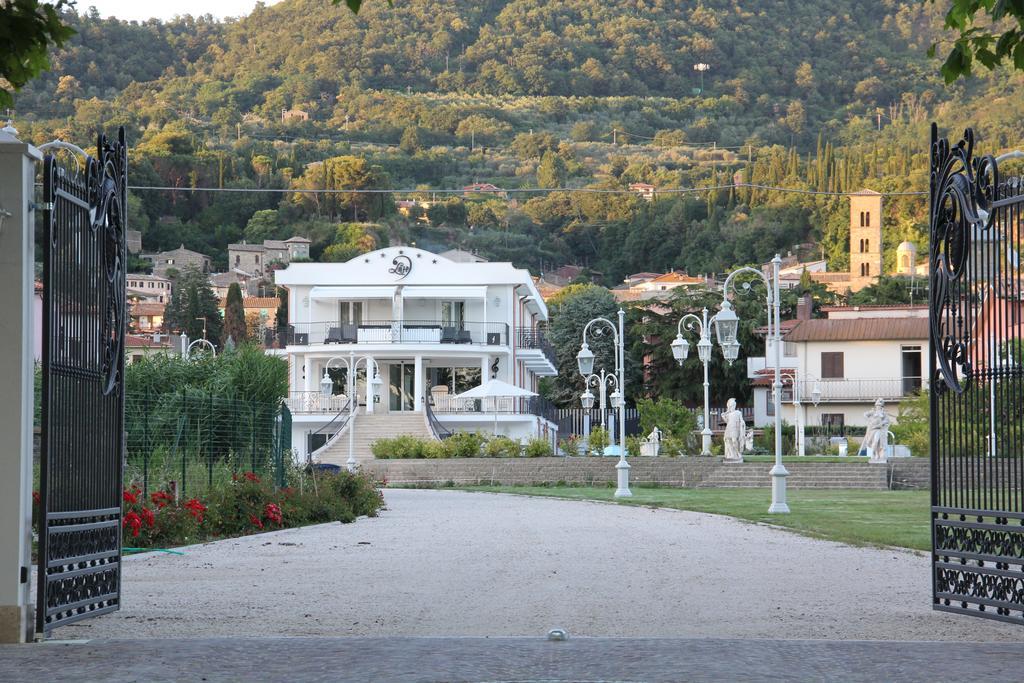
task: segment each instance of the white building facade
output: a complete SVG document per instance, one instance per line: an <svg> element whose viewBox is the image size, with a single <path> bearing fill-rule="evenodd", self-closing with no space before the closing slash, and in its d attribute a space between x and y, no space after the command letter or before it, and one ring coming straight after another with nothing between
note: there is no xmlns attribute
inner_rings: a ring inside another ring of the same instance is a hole
<svg viewBox="0 0 1024 683"><path fill-rule="evenodd" d="M557 375L553 351L541 331L549 313L528 272L506 263L457 262L411 246L380 249L343 263L294 263L275 273L275 283L288 289L289 319L283 353L288 359L293 430L292 445L298 459L306 460L332 432L331 423L348 400L347 361L356 360L356 435L361 424L372 425L379 437L410 433L409 424L418 424L417 433L442 434L448 431L494 431L517 439L543 437L555 442L555 427L545 402L538 398L457 399L457 395L493 378L537 393L540 377ZM380 389L376 398L364 368L379 370ZM333 381L333 396L326 400L320 387L325 374Z"/></svg>
<svg viewBox="0 0 1024 683"><path fill-rule="evenodd" d="M824 426L836 431L848 426L865 426L865 414L878 398L882 398L895 423L899 402L927 386L928 311L926 306L863 306L859 307L825 307L828 318L801 320L790 326L784 337L782 411L783 419L792 425L801 422L807 427ZM757 427L770 425L774 418L771 396L772 368L763 358L749 358L748 375L754 386L754 420ZM819 395L818 405L814 406L812 398L816 390ZM799 419L794 399L799 399Z"/></svg>

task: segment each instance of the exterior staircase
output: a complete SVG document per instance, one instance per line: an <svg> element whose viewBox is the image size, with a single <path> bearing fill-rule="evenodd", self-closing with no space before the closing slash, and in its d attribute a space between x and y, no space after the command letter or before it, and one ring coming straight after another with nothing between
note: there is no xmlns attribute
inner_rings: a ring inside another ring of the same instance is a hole
<svg viewBox="0 0 1024 683"><path fill-rule="evenodd" d="M381 438L408 435L431 439L435 438L425 421L425 416L423 412L366 413L360 408L354 419L355 430L353 450L358 464L375 459L371 450L371 444ZM347 430L352 426L346 426L343 430L319 455L319 462L344 466L348 459L349 436Z"/></svg>

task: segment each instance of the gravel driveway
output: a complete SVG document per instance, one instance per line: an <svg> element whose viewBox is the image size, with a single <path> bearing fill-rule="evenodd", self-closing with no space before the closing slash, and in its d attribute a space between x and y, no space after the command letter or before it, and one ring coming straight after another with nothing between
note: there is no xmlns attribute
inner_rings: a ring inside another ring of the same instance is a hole
<svg viewBox="0 0 1024 683"><path fill-rule="evenodd" d="M929 559L920 553L852 547L708 514L495 494L399 489L385 491L388 508L378 518L275 532L187 548L182 556L152 553L125 559L122 611L57 631L58 638L357 635L506 636L539 635L556 626L582 636L947 640L1019 640L1019 627L931 611Z"/></svg>

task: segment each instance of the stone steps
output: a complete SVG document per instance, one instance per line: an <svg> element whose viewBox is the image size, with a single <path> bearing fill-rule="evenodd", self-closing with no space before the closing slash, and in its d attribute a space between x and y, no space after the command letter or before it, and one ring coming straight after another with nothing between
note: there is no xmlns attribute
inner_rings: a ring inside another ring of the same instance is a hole
<svg viewBox="0 0 1024 683"><path fill-rule="evenodd" d="M360 464L374 460L371 445L379 439L403 435L409 435L433 440L434 436L426 424L422 413L376 413L368 414L360 411L356 416L354 423L353 450L356 462ZM320 463L345 465L348 459L349 439L347 432L342 432L337 439L320 456Z"/></svg>

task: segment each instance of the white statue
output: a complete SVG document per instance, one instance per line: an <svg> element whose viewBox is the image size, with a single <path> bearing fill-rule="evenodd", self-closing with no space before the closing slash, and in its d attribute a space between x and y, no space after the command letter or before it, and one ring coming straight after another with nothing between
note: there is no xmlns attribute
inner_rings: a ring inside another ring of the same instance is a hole
<svg viewBox="0 0 1024 683"><path fill-rule="evenodd" d="M742 454L746 439L746 428L742 412L736 409L736 401L733 397L727 401L727 410L724 415L726 426L724 434L725 454L725 462L743 462Z"/></svg>
<svg viewBox="0 0 1024 683"><path fill-rule="evenodd" d="M754 448L754 429L750 429L746 431L745 439L744 452L752 452Z"/></svg>
<svg viewBox="0 0 1024 683"><path fill-rule="evenodd" d="M658 457L660 449L660 444L662 437L662 433L660 429L655 426L652 431L645 440L641 443L641 455L645 456Z"/></svg>
<svg viewBox="0 0 1024 683"><path fill-rule="evenodd" d="M866 423L866 431L858 453L866 451L871 463L885 463L888 440L888 432L892 419L884 409L884 400L880 398L875 401L873 409L865 413Z"/></svg>

